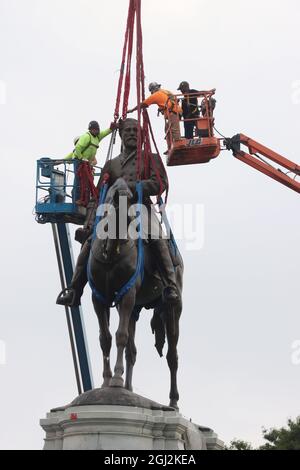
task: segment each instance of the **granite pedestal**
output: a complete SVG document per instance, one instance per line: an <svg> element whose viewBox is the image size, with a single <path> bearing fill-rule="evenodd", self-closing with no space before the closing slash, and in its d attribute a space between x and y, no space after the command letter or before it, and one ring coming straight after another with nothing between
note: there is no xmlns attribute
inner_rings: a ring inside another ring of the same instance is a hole
<svg viewBox="0 0 300 470"><path fill-rule="evenodd" d="M145 398L121 388L109 388L92 390L76 398L71 404L51 410L47 415L46 419L42 419L40 423L46 434L44 450L190 450L223 449L223 444L211 429L199 426L186 419L176 410Z"/></svg>

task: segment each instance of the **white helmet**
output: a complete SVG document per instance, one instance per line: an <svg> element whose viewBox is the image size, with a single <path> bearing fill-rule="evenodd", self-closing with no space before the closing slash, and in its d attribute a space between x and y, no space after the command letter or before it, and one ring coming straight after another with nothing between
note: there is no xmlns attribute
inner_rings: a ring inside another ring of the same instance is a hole
<svg viewBox="0 0 300 470"><path fill-rule="evenodd" d="M152 94L153 93L157 91L161 88L161 85L156 82L151 82L149 85L149 90Z"/></svg>

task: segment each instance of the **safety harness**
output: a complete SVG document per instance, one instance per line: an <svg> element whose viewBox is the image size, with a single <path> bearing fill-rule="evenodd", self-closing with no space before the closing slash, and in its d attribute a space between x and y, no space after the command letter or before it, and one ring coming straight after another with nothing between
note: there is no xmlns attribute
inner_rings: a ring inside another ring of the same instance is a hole
<svg viewBox="0 0 300 470"><path fill-rule="evenodd" d="M86 208L91 198L98 199L98 191L94 183L94 177L92 168L90 164L87 160L83 160L77 159L79 161L78 168L76 174L78 178L79 183L80 195L77 204L82 206ZM89 148L92 146L98 149L99 145L94 144L92 141L92 136L90 132L88 132L90 139L89 143L86 145L82 151L82 155ZM73 154L76 150L76 147L73 152Z"/></svg>
<svg viewBox="0 0 300 470"><path fill-rule="evenodd" d="M84 153L88 148L92 146L96 148L97 149L99 149L99 145L92 143L92 136L90 132L87 132L87 134L88 134L90 138L89 142L84 148L81 153L84 154ZM76 159L75 153L76 149L76 146L73 151L73 153ZM78 139L79 141L79 138Z"/></svg>
<svg viewBox="0 0 300 470"><path fill-rule="evenodd" d="M159 110L160 113L165 114L165 113L168 109L169 112L174 112L174 109L176 102L175 96L170 91L163 89L158 90L160 91L167 95L168 98L164 107L160 107ZM170 106L169 107L169 102L172 105Z"/></svg>

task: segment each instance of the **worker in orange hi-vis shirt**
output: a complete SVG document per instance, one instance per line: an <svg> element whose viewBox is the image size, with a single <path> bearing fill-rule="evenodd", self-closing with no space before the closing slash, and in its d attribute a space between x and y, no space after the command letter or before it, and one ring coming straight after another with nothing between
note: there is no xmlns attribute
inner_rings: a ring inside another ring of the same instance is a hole
<svg viewBox="0 0 300 470"><path fill-rule="evenodd" d="M141 108L145 108L153 104L157 105L160 113L164 114L166 121L165 131L168 144L170 147L170 140L168 136L170 132L174 141L181 139L180 127L179 122L179 116L182 112L182 110L175 98L175 96L170 92L161 88L161 85L155 82L151 82L149 86L149 90L151 93L151 95L141 103ZM136 107L126 112L131 113L138 109L138 105Z"/></svg>

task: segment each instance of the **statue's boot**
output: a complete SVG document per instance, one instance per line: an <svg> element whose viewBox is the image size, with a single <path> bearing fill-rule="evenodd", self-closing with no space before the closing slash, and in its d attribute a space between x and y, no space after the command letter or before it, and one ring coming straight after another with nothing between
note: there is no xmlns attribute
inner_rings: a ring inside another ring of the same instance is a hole
<svg viewBox="0 0 300 470"><path fill-rule="evenodd" d="M91 200L88 205L84 227L77 229L75 236L76 240L82 243L82 248L77 261L71 284L59 294L56 302L57 304L71 307L79 306L81 303L81 298L83 294L84 288L88 281L87 276L87 265L89 257L91 244L91 237L96 216L97 204L94 200Z"/></svg>
<svg viewBox="0 0 300 470"><path fill-rule="evenodd" d="M80 299L77 294L75 289L71 287L68 287L61 292L57 298L56 303L56 304L66 306L72 307L79 306L80 304Z"/></svg>
<svg viewBox="0 0 300 470"><path fill-rule="evenodd" d="M151 241L150 246L151 251L155 257L156 262L159 271L163 278L163 280L167 286L164 290L164 297L166 301L172 303L176 303L179 299L179 295L176 281L176 277L174 268L172 260L170 254L167 241L164 239L157 240Z"/></svg>
<svg viewBox="0 0 300 470"><path fill-rule="evenodd" d="M90 238L84 244L78 258L72 280L68 288L63 290L59 295L56 302L59 305L63 305L71 307L80 305L81 296L82 296L84 288L88 281L87 276L87 266L89 257L90 249Z"/></svg>
<svg viewBox="0 0 300 470"><path fill-rule="evenodd" d="M87 207L86 216L83 228L78 228L75 233L75 240L84 245L85 241L91 236L93 232L96 215L97 207L97 202L92 199L89 203Z"/></svg>
<svg viewBox="0 0 300 470"><path fill-rule="evenodd" d="M98 205L97 202L93 198L89 203L87 207L86 218L85 217L84 229L89 230L92 232L94 226L96 215Z"/></svg>

